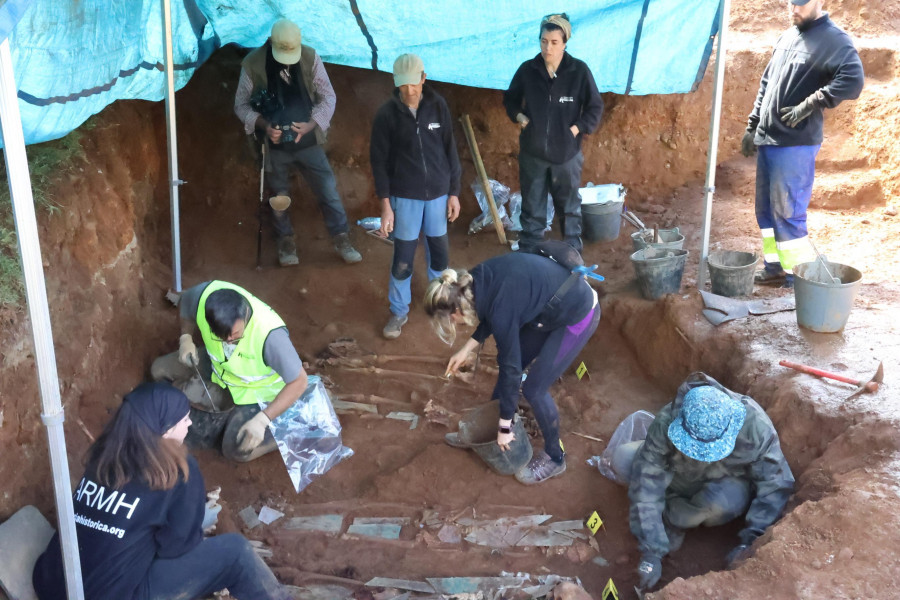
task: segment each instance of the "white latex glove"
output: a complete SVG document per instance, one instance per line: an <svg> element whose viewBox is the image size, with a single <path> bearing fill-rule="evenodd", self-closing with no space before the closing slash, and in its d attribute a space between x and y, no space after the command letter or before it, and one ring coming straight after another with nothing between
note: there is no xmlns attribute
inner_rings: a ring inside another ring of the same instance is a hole
<svg viewBox="0 0 900 600"><path fill-rule="evenodd" d="M191 335L186 333L180 336L179 343L178 357L180 362L185 365L191 367L197 366L199 363L199 357L196 345L194 343Z"/></svg>
<svg viewBox="0 0 900 600"><path fill-rule="evenodd" d="M242 452L250 452L259 446L262 442L268 425L271 421L265 413L261 411L241 427L237 435L238 446L238 450Z"/></svg>

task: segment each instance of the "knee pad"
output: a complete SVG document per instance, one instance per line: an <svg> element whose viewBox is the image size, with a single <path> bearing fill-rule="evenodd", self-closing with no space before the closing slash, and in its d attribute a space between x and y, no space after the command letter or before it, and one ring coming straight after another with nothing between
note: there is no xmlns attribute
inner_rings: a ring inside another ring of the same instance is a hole
<svg viewBox="0 0 900 600"><path fill-rule="evenodd" d="M394 278L398 280L404 280L409 278L412 274L415 251L418 240L400 240L394 239L394 249L391 273Z"/></svg>
<svg viewBox="0 0 900 600"><path fill-rule="evenodd" d="M430 267L432 271L442 271L449 267L449 244L447 234L434 237L426 236L426 241L428 245L430 256Z"/></svg>
<svg viewBox="0 0 900 600"><path fill-rule="evenodd" d="M269 202L272 209L276 211L282 211L286 210L291 204L291 198L287 195L282 194L270 197Z"/></svg>

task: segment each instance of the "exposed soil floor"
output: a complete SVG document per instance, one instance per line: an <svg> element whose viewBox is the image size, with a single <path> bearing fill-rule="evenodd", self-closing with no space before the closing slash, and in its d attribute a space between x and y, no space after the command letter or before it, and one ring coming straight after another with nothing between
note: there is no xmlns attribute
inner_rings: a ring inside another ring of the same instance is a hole
<svg viewBox="0 0 900 600"><path fill-rule="evenodd" d="M243 466L229 463L213 450L197 453L209 488L223 487L219 531L240 531L272 548L270 563L283 581L300 585L322 575L360 581L375 577L494 576L506 571L577 576L597 599L610 576L629 599L639 556L627 524L627 493L585 462L601 452L620 419L638 409L655 411L671 399L679 382L699 369L768 409L798 483L786 515L754 547L754 557L736 570L724 571L724 556L736 542L740 523L689 533L683 548L664 560L663 588L651 599L895 598L900 572L900 520L897 509L900 399L892 382L900 364L900 238L896 236L900 165L897 39L878 35L895 31L900 19L894 4L835 2L835 19L857 34L869 78L862 98L829 113L809 220L811 234L822 254L865 272L849 323L840 334L818 334L799 328L793 311L752 317L714 327L703 318L697 284L711 72L694 95L629 98L608 96L604 127L587 141L584 181L625 183L629 205L647 224L682 228L690 253L680 292L653 303L640 298L634 283L627 223L617 241L588 246L584 255L604 276L601 326L581 356L592 377L579 381L571 371L554 388L569 465L564 475L533 488L494 474L474 454L444 445L447 426L428 422L423 411L429 400L457 414L488 400L497 364L489 343L472 382L437 380L451 351L432 332L420 307L425 272L420 251L413 278L413 312L398 341L383 340L391 247L352 228L363 262L352 267L339 263L310 194L296 178L294 215L301 265L278 269L269 227L263 243L263 269L255 270L258 176L247 156L231 107L240 54L230 47L220 51L178 96L182 189L182 250L184 287L212 278L237 282L268 303L285 319L295 345L311 371L327 378L333 396L374 395L397 403L379 405L380 415L341 414L344 443L356 452L297 496L277 454ZM162 299L171 283L163 116L161 105L129 101L106 109L88 136L84 168L65 182L67 209L41 228L73 479L82 472L79 458L124 394L141 380L154 356L175 348L178 313ZM736 2L709 249L759 250L758 232L753 214L754 162L737 154L741 134L772 39L786 25L776 2L766 2L766 15L754 4ZM51 517L53 506L27 320L21 312L2 311L2 386L0 390L1 516L31 502ZM371 117L391 88L387 75L328 66L340 100L328 149L351 220L377 214L367 157ZM433 510L441 517L493 518L545 513L557 520L584 519L595 509L604 519L597 550L582 542L558 552L525 547L495 551L473 544L440 542L434 529L418 524ZM516 132L499 107L499 92L438 84L455 114L471 113L490 175L516 188ZM284 529L288 517L345 514L344 529L353 517L410 517L397 542L357 539ZM451 265L467 267L505 250L490 229L469 237L465 229L477 213L471 191L463 192L463 217L450 227ZM346 337L386 361L378 366L410 375L363 373L317 364L317 356L331 341ZM854 386L812 378L777 366L783 358L866 378L884 361L888 383L877 393L846 401ZM246 506L280 509L287 518L248 531L237 513ZM457 130L465 188L475 177L461 133ZM392 409L419 414L418 427L382 417ZM754 298L790 295L788 290L756 288Z"/></svg>

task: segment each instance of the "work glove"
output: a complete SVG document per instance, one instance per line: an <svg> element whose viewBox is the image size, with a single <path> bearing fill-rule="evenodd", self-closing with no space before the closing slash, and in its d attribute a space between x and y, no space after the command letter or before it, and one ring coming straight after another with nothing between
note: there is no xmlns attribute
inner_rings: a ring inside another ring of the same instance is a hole
<svg viewBox="0 0 900 600"><path fill-rule="evenodd" d="M795 106L789 107L784 107L780 109L781 121L790 127L795 128L801 122L812 114L819 105L819 100L818 93L814 93Z"/></svg>
<svg viewBox="0 0 900 600"><path fill-rule="evenodd" d="M178 357L180 362L185 365L191 367L196 367L199 363L199 357L196 345L193 342L191 334L187 334L180 335L179 344Z"/></svg>
<svg viewBox="0 0 900 600"><path fill-rule="evenodd" d="M726 557L726 563L728 567L733 567L747 559L751 554L749 545L745 544L740 544L731 550Z"/></svg>
<svg viewBox="0 0 900 600"><path fill-rule="evenodd" d="M654 587L661 577L661 559L657 557L644 555L637 569L639 580L638 586L642 591Z"/></svg>
<svg viewBox="0 0 900 600"><path fill-rule="evenodd" d="M756 131L755 129L745 132L741 142L741 152L745 157L749 157L757 152L757 148L754 142Z"/></svg>
<svg viewBox="0 0 900 600"><path fill-rule="evenodd" d="M239 452L249 453L260 445L264 439L266 430L271 421L265 413L261 411L241 427L237 434L238 448Z"/></svg>

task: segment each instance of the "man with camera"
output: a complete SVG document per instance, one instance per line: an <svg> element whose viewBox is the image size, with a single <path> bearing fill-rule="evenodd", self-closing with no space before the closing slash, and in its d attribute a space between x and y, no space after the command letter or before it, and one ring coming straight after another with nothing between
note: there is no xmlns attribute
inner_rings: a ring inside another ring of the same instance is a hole
<svg viewBox="0 0 900 600"><path fill-rule="evenodd" d="M269 189L273 194L269 201L278 242L279 263L283 266L296 265L298 261L292 225L287 210L290 205L290 168L297 167L315 194L337 252L346 263L359 262L362 258L349 241L347 217L337 190L335 177L322 147L335 109L336 96L320 58L314 49L301 44L301 29L290 20L281 19L273 25L270 37L263 46L249 53L244 60L235 99L235 113L244 124L246 133L262 136L267 146L265 171Z"/></svg>

